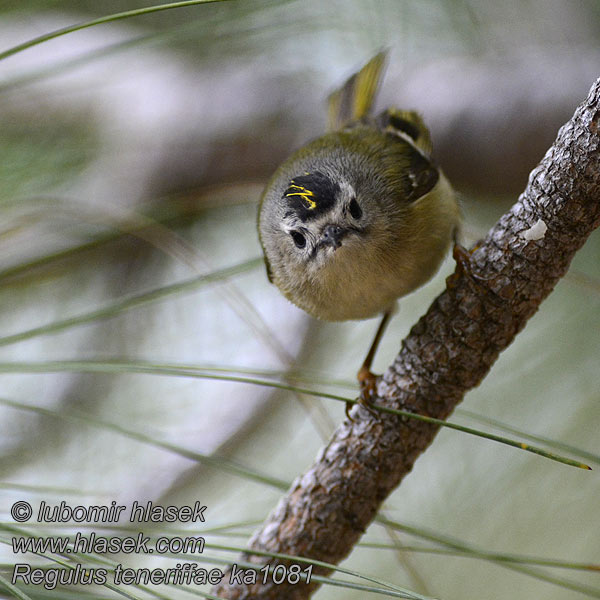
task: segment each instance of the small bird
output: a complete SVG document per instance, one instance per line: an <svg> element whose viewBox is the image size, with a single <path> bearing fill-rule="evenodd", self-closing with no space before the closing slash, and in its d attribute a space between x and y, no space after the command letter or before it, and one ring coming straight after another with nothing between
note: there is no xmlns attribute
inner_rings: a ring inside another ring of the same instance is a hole
<svg viewBox="0 0 600 600"><path fill-rule="evenodd" d="M266 186L259 205L258 226L269 280L292 302L316 318L331 321L369 318L383 313L381 325L358 376L362 389L361 400L366 404L374 386L375 377L370 370L376 348L398 299L427 282L437 271L450 246L460 221L460 212L455 195L448 181L432 159L430 134L418 112L389 108L373 117L371 111L381 80L387 52L380 52L328 97L329 131L296 151L279 167Z"/></svg>

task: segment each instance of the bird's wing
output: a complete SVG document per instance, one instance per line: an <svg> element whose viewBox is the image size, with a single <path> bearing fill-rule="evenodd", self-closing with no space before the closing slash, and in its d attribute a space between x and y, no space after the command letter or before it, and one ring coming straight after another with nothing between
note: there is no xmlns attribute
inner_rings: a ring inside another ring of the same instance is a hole
<svg viewBox="0 0 600 600"><path fill-rule="evenodd" d="M377 116L376 120L378 126L381 130L399 135L414 145L424 154L428 157L431 157L432 146L430 134L421 117L418 112L406 110L401 110L394 108L388 108Z"/></svg>

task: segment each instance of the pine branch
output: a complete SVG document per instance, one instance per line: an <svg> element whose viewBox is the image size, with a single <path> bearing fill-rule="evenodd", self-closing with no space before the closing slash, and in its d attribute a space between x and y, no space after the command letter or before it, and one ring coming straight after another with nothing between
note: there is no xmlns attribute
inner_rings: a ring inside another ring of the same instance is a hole
<svg viewBox="0 0 600 600"><path fill-rule="evenodd" d="M508 346L565 273L573 257L600 221L600 78L572 117L559 131L557 139L531 175L525 191L472 253L464 255L447 281L447 287L408 334L396 359L378 382L376 403L445 420L468 391L480 383L503 350ZM375 416L361 407L354 411L354 423L347 420L339 427L307 473L297 479L290 490L249 543L251 549L313 558L335 564L347 556L377 513L380 505L412 468L416 459L432 442L438 430L436 426L383 413ZM318 585L230 584L228 573L214 591L219 597L232 599L297 600L308 598ZM243 557L262 567L268 559L248 553ZM327 571L317 568L313 572L323 574Z"/></svg>

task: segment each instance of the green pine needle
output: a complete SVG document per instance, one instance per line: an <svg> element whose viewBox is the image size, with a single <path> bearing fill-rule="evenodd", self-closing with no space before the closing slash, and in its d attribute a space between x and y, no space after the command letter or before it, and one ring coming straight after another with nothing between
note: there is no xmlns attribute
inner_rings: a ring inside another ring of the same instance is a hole
<svg viewBox="0 0 600 600"><path fill-rule="evenodd" d="M29 596L27 595L9 581L0 575L0 587L4 587L7 591L11 593L13 597L22 600L34 600Z"/></svg>
<svg viewBox="0 0 600 600"><path fill-rule="evenodd" d="M346 403L357 404L358 400L278 382L249 377L211 373L191 365L169 364L156 364L142 361L128 362L116 361L52 361L35 363L31 362L10 362L0 363L0 373L39 373L62 372L119 373L132 373L174 376L237 382L291 391L296 393L319 397ZM517 448L566 465L586 470L591 470L590 466L573 459L561 456L523 442L427 416L407 411L389 408L378 404L371 404L372 408L383 412L448 428Z"/></svg>
<svg viewBox="0 0 600 600"><path fill-rule="evenodd" d="M158 440L150 435L128 429L119 425L102 420L97 417L92 417L72 411L67 414L58 412L38 406L34 406L12 401L4 398L0 398L0 404L12 407L16 409L32 412L55 418L73 421L114 432L139 442L157 447L189 459L237 476L282 490L286 490L290 487L288 482L278 479L236 462L218 456L202 454L168 442Z"/></svg>
<svg viewBox="0 0 600 600"><path fill-rule="evenodd" d="M227 1L225 0L188 0L147 7L116 13L81 23L69 26L44 34L1 52L0 53L0 61L25 50L50 40L78 31L102 24L121 20L147 14L173 9L197 5Z"/></svg>
<svg viewBox="0 0 600 600"><path fill-rule="evenodd" d="M114 317L125 311L145 305L179 293L191 291L205 285L221 281L231 277L248 271L264 264L263 258L254 258L239 264L195 277L187 280L152 290L144 293L123 298L116 302L105 307L76 316L52 322L48 324L30 329L0 338L0 346L12 344L39 336L60 332L76 326Z"/></svg>

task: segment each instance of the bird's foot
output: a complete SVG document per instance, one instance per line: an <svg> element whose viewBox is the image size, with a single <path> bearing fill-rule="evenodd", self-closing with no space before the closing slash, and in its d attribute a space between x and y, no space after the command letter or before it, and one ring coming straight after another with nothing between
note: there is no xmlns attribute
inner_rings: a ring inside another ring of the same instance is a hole
<svg viewBox="0 0 600 600"><path fill-rule="evenodd" d="M481 287L485 287L485 284L490 281L491 278L483 277L473 271L473 266L471 262L471 257L480 244L479 242L472 249L467 249L459 243L455 241L453 248L453 257L456 263L456 270L450 277L450 284L455 286L460 276L466 276L476 284Z"/></svg>
<svg viewBox="0 0 600 600"><path fill-rule="evenodd" d="M364 365L358 372L357 377L360 388L360 394L358 399L358 403L367 409L372 415L377 415L377 411L372 407L373 399L376 395L376 387L378 376L373 373ZM352 421L354 420L349 412L353 405L353 403L346 403L346 407L345 412L347 417Z"/></svg>

